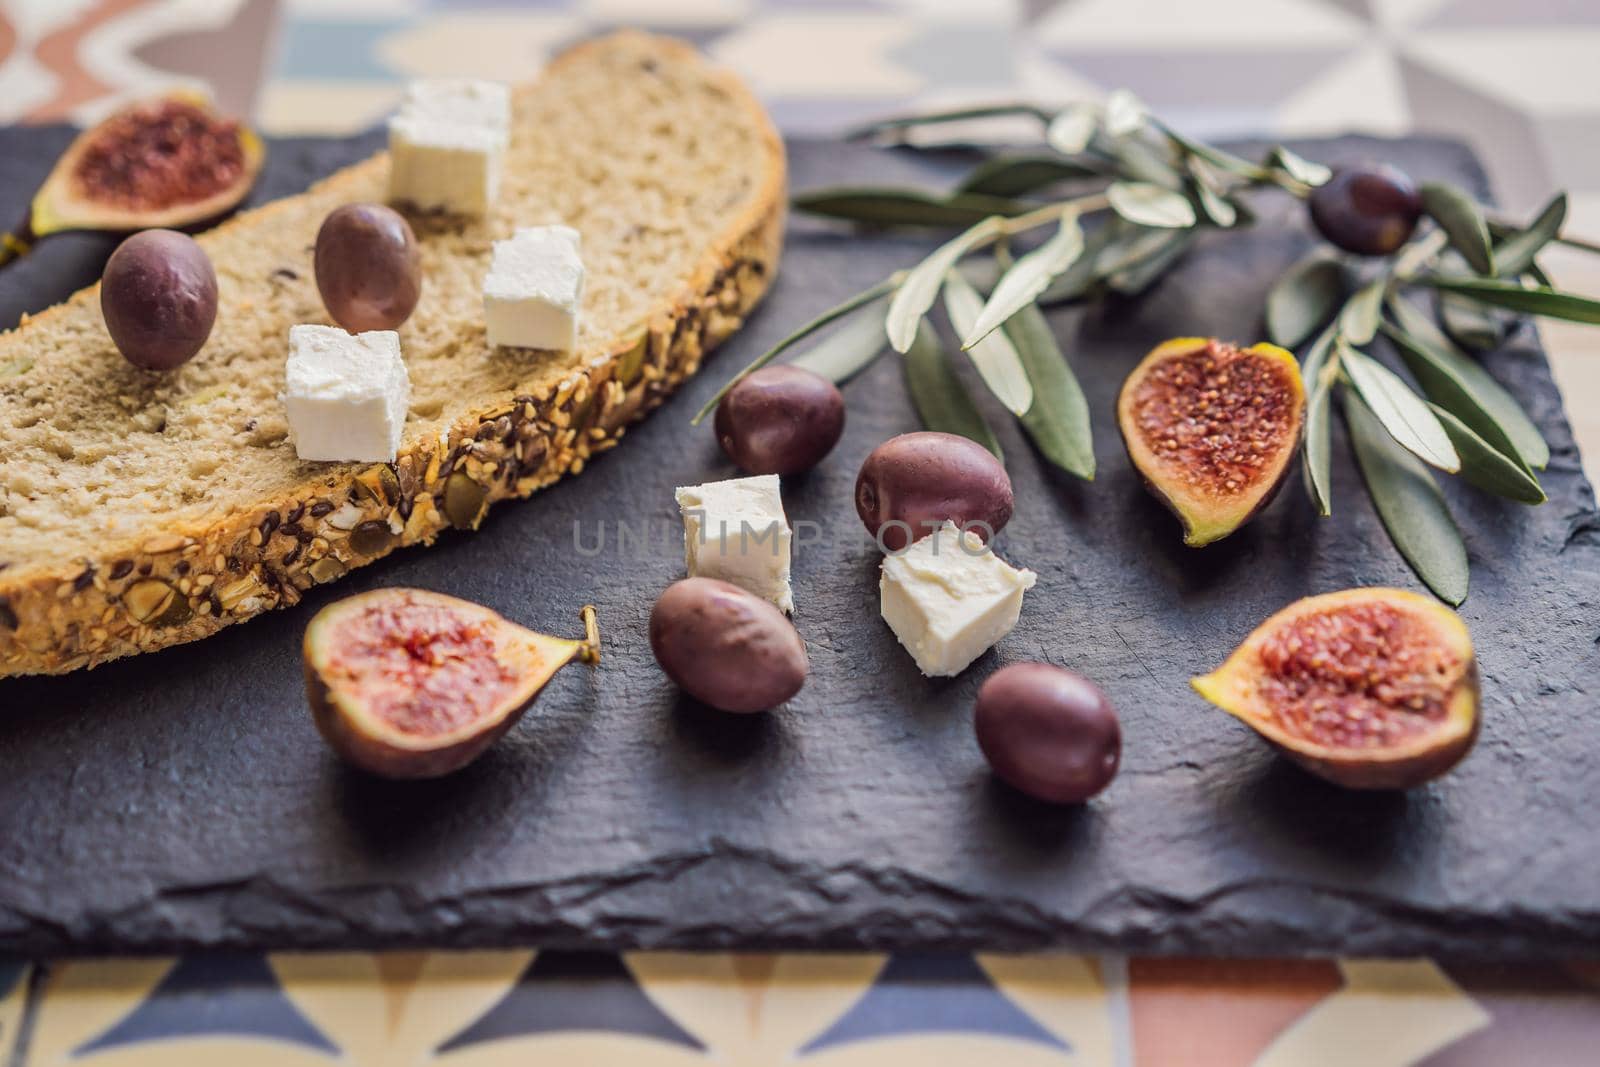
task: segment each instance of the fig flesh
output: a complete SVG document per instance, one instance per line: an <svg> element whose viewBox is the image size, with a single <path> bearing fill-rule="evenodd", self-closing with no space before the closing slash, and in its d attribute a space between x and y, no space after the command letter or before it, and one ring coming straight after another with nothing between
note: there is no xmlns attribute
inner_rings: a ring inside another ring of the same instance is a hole
<svg viewBox="0 0 1600 1067"><path fill-rule="evenodd" d="M1159 345L1131 373L1118 396L1118 422L1129 456L1150 491L1182 521L1186 545L1201 547L1231 534L1266 506L1285 479L1302 435L1306 409L1305 391L1295 356L1278 346L1263 343L1242 349L1213 338L1178 338Z"/></svg>
<svg viewBox="0 0 1600 1067"><path fill-rule="evenodd" d="M572 660L599 661L599 640L593 607L583 608L586 637L575 641L532 632L479 605L445 595L416 589L388 588L357 595L322 608L307 628L302 649L308 695L317 729L343 759L373 774L394 779L429 778L451 773L470 763L511 728L555 673Z"/></svg>
<svg viewBox="0 0 1600 1067"><path fill-rule="evenodd" d="M265 159L261 138L241 122L220 116L200 93L179 91L127 105L80 134L58 161L34 199L23 233L7 235L0 243L0 263L26 252L34 239L65 230L133 231L149 228L183 228L218 217L237 206L251 189Z"/></svg>
<svg viewBox="0 0 1600 1067"><path fill-rule="evenodd" d="M1299 600L1265 620L1218 669L1191 682L1204 697L1250 726L1275 747L1313 773L1351 789L1406 789L1439 777L1455 766L1474 745L1479 727L1479 687L1471 636L1455 612L1424 596L1398 589L1358 588Z"/></svg>

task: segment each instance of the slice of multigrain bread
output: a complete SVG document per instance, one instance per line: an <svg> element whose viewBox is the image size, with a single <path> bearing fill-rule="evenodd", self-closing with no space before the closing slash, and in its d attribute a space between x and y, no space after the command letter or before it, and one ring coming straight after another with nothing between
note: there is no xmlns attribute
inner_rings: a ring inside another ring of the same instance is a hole
<svg viewBox="0 0 1600 1067"><path fill-rule="evenodd" d="M536 83L518 90L500 200L487 220L413 216L426 272L421 304L400 332L414 395L397 462L391 465L301 463L288 439L281 399L288 331L296 323L329 323L312 278L311 249L322 218L340 203L383 200L388 166L384 154L342 171L307 192L244 214L199 239L215 264L221 292L216 326L203 352L175 372L148 374L125 363L107 337L94 287L0 338L0 676L65 671L206 636L226 625L299 600L303 591L406 545L430 542L446 526L475 527L489 503L526 494L575 472L697 369L702 355L736 329L772 279L781 246L786 168L781 142L759 104L742 84L680 43L629 32L580 45L553 62ZM587 276L579 344L571 353L492 350L485 341L480 288L494 241L519 226L560 221L580 229Z"/></svg>

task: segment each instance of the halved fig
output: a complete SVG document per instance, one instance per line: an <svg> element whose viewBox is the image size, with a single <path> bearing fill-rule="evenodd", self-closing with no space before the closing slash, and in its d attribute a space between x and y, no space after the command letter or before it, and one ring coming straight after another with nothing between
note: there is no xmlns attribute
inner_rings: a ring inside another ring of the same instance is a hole
<svg viewBox="0 0 1600 1067"><path fill-rule="evenodd" d="M33 201L23 232L0 239L0 263L28 250L33 240L60 231L80 229L131 231L149 228L184 228L219 216L237 206L251 189L265 159L261 138L241 122L218 115L203 95L184 90L127 105L80 134L58 161Z"/></svg>
<svg viewBox="0 0 1600 1067"><path fill-rule="evenodd" d="M584 607L585 639L564 639L530 631L475 603L418 589L387 588L353 596L323 608L307 627L302 647L307 691L317 729L342 758L374 774L397 779L429 778L451 773L470 763L513 726L553 675L574 658L593 663L599 660L599 639L593 607Z"/></svg>
<svg viewBox="0 0 1600 1067"><path fill-rule="evenodd" d="M1456 765L1474 745L1479 727L1479 686L1472 642L1466 626L1453 611L1426 597L1399 589L1361 588L1300 599L1264 621L1217 670L1191 682L1205 698L1246 723L1292 759L1326 780L1353 789L1406 789L1439 777Z"/></svg>
<svg viewBox="0 0 1600 1067"><path fill-rule="evenodd" d="M1198 548L1228 536L1264 508L1284 481L1304 429L1306 398L1298 364L1292 353L1265 342L1245 349L1214 339L1181 337L1159 345L1131 372L1118 397L1118 421L1130 458L1150 490L1183 522L1185 543Z"/></svg>

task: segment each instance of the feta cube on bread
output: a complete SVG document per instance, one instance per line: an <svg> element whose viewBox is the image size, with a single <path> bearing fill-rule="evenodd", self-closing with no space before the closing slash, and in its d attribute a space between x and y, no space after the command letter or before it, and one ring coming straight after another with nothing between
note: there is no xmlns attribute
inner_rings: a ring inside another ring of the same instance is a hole
<svg viewBox="0 0 1600 1067"><path fill-rule="evenodd" d="M515 90L500 196L485 218L413 219L425 273L421 303L399 331L413 398L393 464L301 462L284 415L285 340L292 326L325 321L310 258L322 219L340 205L384 200L391 172L386 152L345 170L299 194L238 215L198 238L220 276L219 312L209 341L191 361L168 373L141 372L121 357L107 334L93 287L0 338L0 676L61 672L201 638L271 608L294 605L308 590L403 547L426 545L451 525L469 529L491 507L583 470L592 454L615 445L627 425L662 403L743 320L775 275L783 222L784 156L777 134L748 88L682 42L625 32L584 43L554 60L536 83ZM557 217L583 234L586 277L576 346L535 359L502 358L485 344L481 290L494 242L524 225ZM622 462L652 463L648 452Z"/></svg>
<svg viewBox="0 0 1600 1067"><path fill-rule="evenodd" d="M563 225L519 228L511 238L495 242L490 269L484 281L483 299L487 338L490 345L541 349L568 350L576 343L585 272L579 250L579 232Z"/></svg>
<svg viewBox="0 0 1600 1067"><path fill-rule="evenodd" d="M1035 573L1013 567L997 557L975 532L963 531L948 520L940 529L883 560L880 573L880 613L903 646L911 653L920 671L927 676L956 676L1015 627L1020 613L1024 592L1036 583Z"/></svg>
<svg viewBox="0 0 1600 1067"><path fill-rule="evenodd" d="M392 462L396 456L410 401L410 383L401 355L399 334L393 330L351 334L341 329L317 325L296 325L290 329L284 400L290 432L299 459L310 461Z"/></svg>
<svg viewBox="0 0 1600 1067"><path fill-rule="evenodd" d="M434 79L413 82L388 125L391 165L387 199L412 204L423 209L482 216L497 201L510 124L510 93L506 85L470 79Z"/></svg>
<svg viewBox="0 0 1600 1067"><path fill-rule="evenodd" d="M791 556L791 533L783 508L776 474L719 481L677 489L675 494L685 526L686 569L690 577L707 577L727 581L769 601L788 614L794 609L790 580Z"/></svg>

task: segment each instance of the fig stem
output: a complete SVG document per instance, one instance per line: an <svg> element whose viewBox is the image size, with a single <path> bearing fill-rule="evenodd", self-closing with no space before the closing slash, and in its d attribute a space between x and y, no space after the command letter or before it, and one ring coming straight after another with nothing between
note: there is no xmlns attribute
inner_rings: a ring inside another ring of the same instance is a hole
<svg viewBox="0 0 1600 1067"><path fill-rule="evenodd" d="M585 605L580 612L585 627L585 636L580 644L577 655L581 661L590 664L598 664L601 656L601 647L596 610L593 605Z"/></svg>

